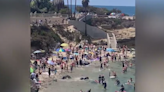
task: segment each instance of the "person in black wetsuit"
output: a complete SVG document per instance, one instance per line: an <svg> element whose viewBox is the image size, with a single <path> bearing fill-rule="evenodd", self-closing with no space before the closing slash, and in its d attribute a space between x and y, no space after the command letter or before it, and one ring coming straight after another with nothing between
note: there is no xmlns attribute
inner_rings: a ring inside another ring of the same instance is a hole
<svg viewBox="0 0 164 92"><path fill-rule="evenodd" d="M51 68L49 66L48 70L49 78L51 75Z"/></svg>
<svg viewBox="0 0 164 92"><path fill-rule="evenodd" d="M99 85L101 83L102 77L100 74L98 79Z"/></svg>
<svg viewBox="0 0 164 92"><path fill-rule="evenodd" d="M117 86L120 85L120 82L117 78L116 83Z"/></svg>
<svg viewBox="0 0 164 92"><path fill-rule="evenodd" d="M122 66L124 69L124 61L122 61Z"/></svg>
<svg viewBox="0 0 164 92"><path fill-rule="evenodd" d="M81 58L79 61L81 67L83 64Z"/></svg>
<svg viewBox="0 0 164 92"><path fill-rule="evenodd" d="M103 69L103 63L101 63L100 68L101 69Z"/></svg>
<svg viewBox="0 0 164 92"><path fill-rule="evenodd" d="M102 57L100 55L99 61L101 62L102 61Z"/></svg>
<svg viewBox="0 0 164 92"><path fill-rule="evenodd" d="M105 80L104 76L102 76L101 79L102 85Z"/></svg>
<svg viewBox="0 0 164 92"><path fill-rule="evenodd" d="M121 87L120 92L124 92L125 90L124 86L122 84Z"/></svg>
<svg viewBox="0 0 164 92"><path fill-rule="evenodd" d="M106 81L103 82L104 89L106 89L107 85Z"/></svg>

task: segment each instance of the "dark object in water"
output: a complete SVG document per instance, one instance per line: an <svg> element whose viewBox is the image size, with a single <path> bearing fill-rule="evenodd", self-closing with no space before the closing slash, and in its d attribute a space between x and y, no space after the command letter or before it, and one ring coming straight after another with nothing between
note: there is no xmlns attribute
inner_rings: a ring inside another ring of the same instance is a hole
<svg viewBox="0 0 164 92"><path fill-rule="evenodd" d="M88 80L90 78L88 77L84 77L80 78L80 80Z"/></svg>
<svg viewBox="0 0 164 92"><path fill-rule="evenodd" d="M70 79L72 78L68 75L64 76L63 75L62 79Z"/></svg>
<svg viewBox="0 0 164 92"><path fill-rule="evenodd" d="M90 90L87 91L90 92L91 92L91 88Z"/></svg>
<svg viewBox="0 0 164 92"><path fill-rule="evenodd" d="M90 63L89 62L85 62L84 65L89 65Z"/></svg>

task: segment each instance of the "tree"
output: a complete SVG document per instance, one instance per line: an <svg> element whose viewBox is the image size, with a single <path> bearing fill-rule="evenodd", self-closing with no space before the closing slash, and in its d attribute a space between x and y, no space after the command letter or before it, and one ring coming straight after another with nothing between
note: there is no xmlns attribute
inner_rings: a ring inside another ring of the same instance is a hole
<svg viewBox="0 0 164 92"><path fill-rule="evenodd" d="M72 0L70 0L70 4L71 8L70 7L71 11L71 19L72 17Z"/></svg>
<svg viewBox="0 0 164 92"><path fill-rule="evenodd" d="M76 6L77 1L75 0L75 8L74 17L77 17L75 16L76 14L76 10L77 4Z"/></svg>
<svg viewBox="0 0 164 92"><path fill-rule="evenodd" d="M67 0L67 4L68 10L68 18L70 15L69 12L70 14L69 5L69 0Z"/></svg>
<svg viewBox="0 0 164 92"><path fill-rule="evenodd" d="M62 8L64 9L60 9L59 13L62 14L68 14L69 13L67 8Z"/></svg>
<svg viewBox="0 0 164 92"><path fill-rule="evenodd" d="M86 22L87 9L87 8L89 5L89 0L82 0L82 4L85 9L85 20ZM87 37L87 26L85 22L85 34Z"/></svg>

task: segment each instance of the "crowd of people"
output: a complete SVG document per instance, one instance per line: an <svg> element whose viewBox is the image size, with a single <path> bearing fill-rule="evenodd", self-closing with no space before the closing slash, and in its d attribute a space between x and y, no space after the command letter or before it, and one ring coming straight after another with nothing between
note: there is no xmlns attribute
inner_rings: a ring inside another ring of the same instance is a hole
<svg viewBox="0 0 164 92"><path fill-rule="evenodd" d="M53 72L55 76L58 74L66 72L73 72L74 68L82 66L86 66L95 61L99 61L100 63L100 70L103 69L108 69L109 67L109 62L121 62L122 64L122 72L124 73L128 72L127 69L132 67L133 65L133 64L125 59L129 58L127 56L127 46L123 46L116 51L114 52L108 52L106 51L107 47L106 45L100 45L96 46L92 44L90 44L82 43L77 46L68 45L70 46L68 47L67 48L67 52L65 49L65 52L57 52L55 55L56 59L52 58L53 65L48 63L50 57L44 57L38 60L36 60L33 62L31 62L30 67L32 67L33 71L30 70L31 74L31 78L30 78L33 83L32 87L38 92L41 84L43 82L40 82L39 77L41 74L42 76L42 72L48 72L48 77L52 78L51 77ZM116 83L117 87L119 85L121 85L121 87L119 91L115 91L118 92L125 92L126 89L125 89L124 85L135 85L135 84L132 78L131 78L126 82L128 83L121 83L117 77L117 73L113 70L109 72L109 77L111 78L115 78ZM96 80L95 80L97 83L103 85L104 89L106 89L107 85L107 83L104 76L99 74L97 82ZM60 49L64 49L66 47L60 47ZM91 92L91 89L87 91L90 92ZM81 89L80 92L83 92ZM54 55L55 54L51 55L54 56ZM60 69L59 67L60 65ZM135 90L135 86L134 87ZM63 54L64 53L66 54Z"/></svg>

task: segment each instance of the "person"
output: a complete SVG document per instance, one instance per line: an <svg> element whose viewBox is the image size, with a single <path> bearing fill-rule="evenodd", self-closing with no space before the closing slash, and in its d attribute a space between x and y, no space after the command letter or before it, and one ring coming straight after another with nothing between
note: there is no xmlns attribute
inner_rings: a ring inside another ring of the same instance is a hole
<svg viewBox="0 0 164 92"><path fill-rule="evenodd" d="M49 66L48 70L49 78L51 75L51 68Z"/></svg>
<svg viewBox="0 0 164 92"><path fill-rule="evenodd" d="M102 57L100 55L99 61L101 62L102 61Z"/></svg>
<svg viewBox="0 0 164 92"><path fill-rule="evenodd" d="M120 85L120 82L117 78L116 80L116 84L117 86Z"/></svg>
<svg viewBox="0 0 164 92"><path fill-rule="evenodd" d="M36 76L36 80L39 81L39 76L37 72Z"/></svg>
<svg viewBox="0 0 164 92"><path fill-rule="evenodd" d="M115 71L112 71L113 75L113 76L117 77L117 75Z"/></svg>
<svg viewBox="0 0 164 92"><path fill-rule="evenodd" d="M121 55L117 56L119 57L118 60L121 61Z"/></svg>
<svg viewBox="0 0 164 92"><path fill-rule="evenodd" d="M81 89L80 92L83 92Z"/></svg>
<svg viewBox="0 0 164 92"><path fill-rule="evenodd" d="M80 64L81 67L83 65L82 60L81 58L79 62Z"/></svg>
<svg viewBox="0 0 164 92"><path fill-rule="evenodd" d="M57 74L57 68L54 69L55 75Z"/></svg>
<svg viewBox="0 0 164 92"><path fill-rule="evenodd" d="M133 81L131 77L129 80L129 82L131 82L132 84Z"/></svg>
<svg viewBox="0 0 164 92"><path fill-rule="evenodd" d="M35 73L31 73L31 79L34 80L32 79L36 78L36 74Z"/></svg>
<svg viewBox="0 0 164 92"><path fill-rule="evenodd" d="M73 63L72 62L70 69L72 73L73 70Z"/></svg>
<svg viewBox="0 0 164 92"><path fill-rule="evenodd" d="M107 84L105 80L103 83L104 89L106 89Z"/></svg>
<svg viewBox="0 0 164 92"><path fill-rule="evenodd" d="M105 80L105 77L103 76L101 77L102 83L102 85Z"/></svg>
<svg viewBox="0 0 164 92"><path fill-rule="evenodd" d="M34 61L35 69L37 69L38 63L37 61Z"/></svg>
<svg viewBox="0 0 164 92"><path fill-rule="evenodd" d="M101 83L102 77L100 74L98 79L99 81L99 85Z"/></svg>
<svg viewBox="0 0 164 92"><path fill-rule="evenodd" d="M35 92L39 92L40 86L40 84L34 77L33 81L36 89Z"/></svg>
<svg viewBox="0 0 164 92"><path fill-rule="evenodd" d="M122 65L123 69L125 66L124 65L124 61L122 61Z"/></svg>
<svg viewBox="0 0 164 92"><path fill-rule="evenodd" d="M100 68L101 69L103 69L103 63L101 63Z"/></svg>
<svg viewBox="0 0 164 92"><path fill-rule="evenodd" d="M123 85L121 85L121 87L120 92L124 92L125 89Z"/></svg>

